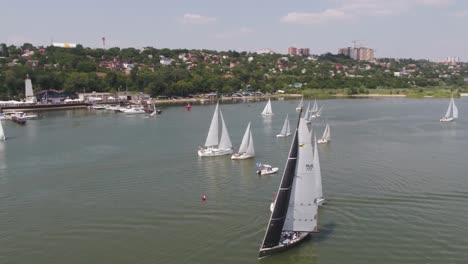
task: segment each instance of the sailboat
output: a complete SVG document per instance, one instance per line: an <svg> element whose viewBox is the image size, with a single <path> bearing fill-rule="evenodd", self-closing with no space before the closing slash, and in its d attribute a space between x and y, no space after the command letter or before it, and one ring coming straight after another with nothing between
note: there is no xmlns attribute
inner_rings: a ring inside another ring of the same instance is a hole
<svg viewBox="0 0 468 264"><path fill-rule="evenodd" d="M5 141L6 139L6 138L3 127L2 122L0 119L0 141Z"/></svg>
<svg viewBox="0 0 468 264"><path fill-rule="evenodd" d="M157 116L159 114L157 109L154 103L153 106L153 110L150 115L152 117Z"/></svg>
<svg viewBox="0 0 468 264"><path fill-rule="evenodd" d="M276 137L287 137L291 135L289 119L288 118L288 113L284 122L283 127L280 133L281 134L276 135Z"/></svg>
<svg viewBox="0 0 468 264"><path fill-rule="evenodd" d="M224 120L221 110L219 110L219 103L217 103L212 119L208 133L205 143L205 148L200 147L198 151L198 156L218 156L232 154L233 150L232 151L232 146L226 126ZM222 137L218 138L219 127L218 123L218 117L220 116L222 125L221 136Z"/></svg>
<svg viewBox="0 0 468 264"><path fill-rule="evenodd" d="M302 97L300 102L296 108L296 112L297 110L299 112L303 107L303 97Z"/></svg>
<svg viewBox="0 0 468 264"><path fill-rule="evenodd" d="M440 119L440 122L449 122L453 121L458 118L458 109L454 101L453 96L452 96L446 113L445 116Z"/></svg>
<svg viewBox="0 0 468 264"><path fill-rule="evenodd" d="M319 118L321 115L323 108L323 104L318 111L310 117L312 119Z"/></svg>
<svg viewBox="0 0 468 264"><path fill-rule="evenodd" d="M318 111L318 107L316 99L314 99L314 103L312 109L310 110L313 114L314 113Z"/></svg>
<svg viewBox="0 0 468 264"><path fill-rule="evenodd" d="M271 101L270 98L267 104L261 114L264 115L273 115L271 104Z"/></svg>
<svg viewBox="0 0 468 264"><path fill-rule="evenodd" d="M318 162L318 154L315 160L312 145L312 139L304 119L300 118L297 130L296 129L282 178L267 228L263 242L259 251L260 258L286 250L302 242L313 232L318 232L318 209L317 198L319 198L316 175L317 171L315 162Z"/></svg>
<svg viewBox="0 0 468 264"><path fill-rule="evenodd" d="M328 123L327 124L323 134L322 138L317 141L317 143L321 144L322 143L327 143L331 140L331 136L330 127Z"/></svg>
<svg viewBox="0 0 468 264"><path fill-rule="evenodd" d="M254 145L252 135L250 128L250 121L249 123L244 134L241 144L239 148L239 152L232 155L230 159L237 160L253 158L255 155Z"/></svg>

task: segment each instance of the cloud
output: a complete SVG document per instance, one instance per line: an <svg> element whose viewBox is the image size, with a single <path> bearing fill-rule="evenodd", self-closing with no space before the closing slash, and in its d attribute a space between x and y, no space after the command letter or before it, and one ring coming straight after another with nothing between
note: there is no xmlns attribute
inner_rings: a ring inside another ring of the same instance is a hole
<svg viewBox="0 0 468 264"><path fill-rule="evenodd" d="M337 6L318 12L292 12L287 14L281 18L281 21L285 23L298 24L320 24L326 22L348 20L352 20L360 17L371 16L381 16L398 15L409 11L413 9L424 7L431 8L441 8L450 6L455 0L373 0L328 0Z"/></svg>
<svg viewBox="0 0 468 264"><path fill-rule="evenodd" d="M239 38L247 36L255 32L254 31L252 28L246 27L241 27L241 28L234 30L224 32L214 35L215 38L220 39L226 39Z"/></svg>
<svg viewBox="0 0 468 264"><path fill-rule="evenodd" d="M285 23L302 24L318 24L327 22L335 20L343 20L352 18L353 17L338 9L327 9L326 11L314 13L298 12L289 13L280 20Z"/></svg>
<svg viewBox="0 0 468 264"><path fill-rule="evenodd" d="M216 21L216 18L212 17L205 16L197 14L191 13L185 13L182 18L181 21L182 24L194 24L199 25L208 24Z"/></svg>
<svg viewBox="0 0 468 264"><path fill-rule="evenodd" d="M454 16L457 18L464 18L468 17L468 10L460 10L462 11L458 11L454 13Z"/></svg>

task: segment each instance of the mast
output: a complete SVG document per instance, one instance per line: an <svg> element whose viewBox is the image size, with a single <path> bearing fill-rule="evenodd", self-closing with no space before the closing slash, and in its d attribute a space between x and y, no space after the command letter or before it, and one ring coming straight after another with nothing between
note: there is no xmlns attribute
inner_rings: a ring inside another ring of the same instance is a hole
<svg viewBox="0 0 468 264"><path fill-rule="evenodd" d="M296 129L290 149L288 157L283 174L272 213L271 214L269 222L261 248L270 248L278 245L280 240L282 231L285 221L289 203L292 185L293 183L297 158L298 146L298 129ZM299 117L302 115L302 108L299 113ZM297 127L299 127L300 117L298 123Z"/></svg>

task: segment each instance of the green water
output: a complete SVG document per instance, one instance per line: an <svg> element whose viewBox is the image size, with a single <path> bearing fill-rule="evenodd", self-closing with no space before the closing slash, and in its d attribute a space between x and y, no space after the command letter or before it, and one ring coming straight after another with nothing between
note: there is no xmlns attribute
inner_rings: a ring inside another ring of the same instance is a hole
<svg viewBox="0 0 468 264"><path fill-rule="evenodd" d="M277 139L287 112L295 125L297 121L296 106L299 101L272 101L274 116L266 119L259 115L266 102L221 105L233 145L238 148L247 123L251 121L257 157L253 160L231 161L229 157L199 158L195 152L204 142L215 105L195 105L189 113L181 106L166 107L160 118L155 119L89 110L45 112L42 119L29 121L25 127L6 121L2 121L9 140L0 143L0 263L62 264L67 263L258 263L257 254L270 215L269 205L278 186L281 174L260 177L255 174L255 162L262 162L283 168L292 138ZM319 101L319 105L325 104L322 119L313 125L320 136L327 121L331 124L332 143L319 146L324 194L329 201L319 212L321 233L297 248L276 256L264 259L260 263L465 263L468 258L468 174L466 170L468 142L467 99L456 99L461 119L452 124L441 124L438 120L446 111L448 99L343 99ZM201 202L201 194L207 194L207 202Z"/></svg>

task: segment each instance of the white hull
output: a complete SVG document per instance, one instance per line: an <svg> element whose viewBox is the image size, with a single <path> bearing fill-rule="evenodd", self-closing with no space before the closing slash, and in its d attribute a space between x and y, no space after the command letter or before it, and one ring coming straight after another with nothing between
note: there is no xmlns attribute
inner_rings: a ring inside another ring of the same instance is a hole
<svg viewBox="0 0 468 264"><path fill-rule="evenodd" d="M440 119L440 122L451 122L455 120L455 119L451 117L447 118L444 117Z"/></svg>
<svg viewBox="0 0 468 264"><path fill-rule="evenodd" d="M275 204L274 202L270 204L270 211L273 212Z"/></svg>
<svg viewBox="0 0 468 264"><path fill-rule="evenodd" d="M272 113L268 113L264 114L262 113L263 116L271 116L274 114Z"/></svg>
<svg viewBox="0 0 468 264"><path fill-rule="evenodd" d="M202 149L198 150L198 155L201 157L208 157L219 156L228 155L233 153L233 150L231 149L226 149L208 148L204 148L206 149Z"/></svg>
<svg viewBox="0 0 468 264"><path fill-rule="evenodd" d="M319 144L324 144L330 142L330 140L326 140L320 139L316 142Z"/></svg>
<svg viewBox="0 0 468 264"><path fill-rule="evenodd" d="M128 110L124 112L126 115L130 115L141 114L145 114L145 111L143 110Z"/></svg>
<svg viewBox="0 0 468 264"><path fill-rule="evenodd" d="M249 159L255 157L255 155L247 154L243 153L245 154L235 153L237 154L233 154L231 157L232 160L240 160Z"/></svg>
<svg viewBox="0 0 468 264"><path fill-rule="evenodd" d="M287 135L279 134L277 135L276 136L276 137L281 138L290 136L292 134L285 134Z"/></svg>
<svg viewBox="0 0 468 264"><path fill-rule="evenodd" d="M297 107L296 110L298 112L303 108L301 107Z"/></svg>

